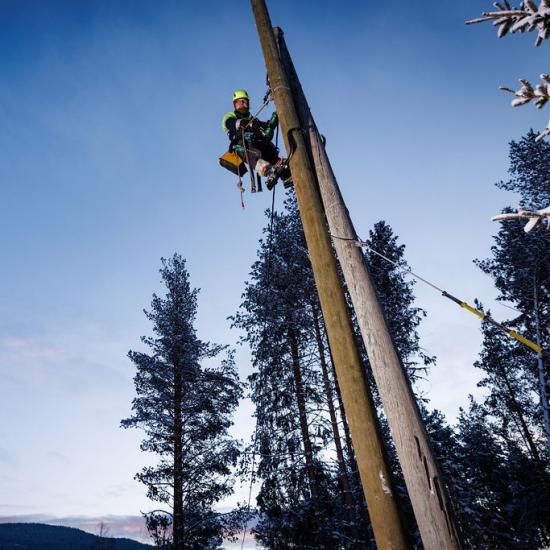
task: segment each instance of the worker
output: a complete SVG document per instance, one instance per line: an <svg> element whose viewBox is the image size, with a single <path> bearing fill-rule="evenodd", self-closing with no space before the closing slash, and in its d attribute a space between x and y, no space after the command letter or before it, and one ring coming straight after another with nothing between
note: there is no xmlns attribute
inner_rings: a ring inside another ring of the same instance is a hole
<svg viewBox="0 0 550 550"><path fill-rule="evenodd" d="M261 176L266 177L266 187L271 190L280 177L283 181L286 187L292 185L291 175L285 159L279 157L279 150L272 142L273 135L278 123L277 113L273 114L268 122L263 122L251 116L249 108L249 96L246 90L240 89L233 93L233 101L234 111L228 112L223 118L222 125L223 129L228 135L230 142L230 151L233 151Z"/></svg>

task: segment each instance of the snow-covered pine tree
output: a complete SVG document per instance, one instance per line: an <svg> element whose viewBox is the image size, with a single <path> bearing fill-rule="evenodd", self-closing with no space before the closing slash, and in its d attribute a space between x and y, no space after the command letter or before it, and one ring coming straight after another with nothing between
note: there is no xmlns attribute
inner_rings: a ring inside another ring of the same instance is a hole
<svg viewBox="0 0 550 550"><path fill-rule="evenodd" d="M493 426L489 423L487 411L470 396L470 402L468 410L461 409L456 430L457 445L453 467L453 487L459 515L465 528L466 541L470 548L482 550L487 548L504 549L517 547L513 544L515 536L513 527L509 524L507 514L507 505L510 501L511 493L505 450L501 441L497 440Z"/></svg>
<svg viewBox="0 0 550 550"><path fill-rule="evenodd" d="M145 435L140 448L159 457L158 465L146 467L135 477L147 487L147 495L151 500L161 503L165 508L145 514L149 530L162 542L166 541L166 527L172 523L172 537L168 537L169 547L175 549L218 548L221 543L225 525L222 517L214 511L213 505L232 492L231 468L235 465L238 457L238 443L228 435L232 413L236 407L242 391L234 363L233 353L224 347L203 342L197 337L194 325L197 308L197 289L191 288L184 258L176 253L170 260L162 259L161 277L167 291L164 297L153 294L150 310L144 313L151 322L154 336L141 338L151 352L130 351L128 355L137 369L134 381L137 395L132 402L132 416L120 422L123 428L135 427L142 429ZM210 366L212 362L223 351L227 354L216 365ZM208 359L208 366L200 364Z"/></svg>
<svg viewBox="0 0 550 550"><path fill-rule="evenodd" d="M492 257L476 262L484 272L490 275L500 293L498 299L511 302L520 314L508 323L544 349L550 349L550 232L542 229L525 234L518 220L502 223L491 249ZM528 207L538 204L550 204L550 143L532 141L535 134L531 131L518 142L513 141L510 145L510 180L497 183L498 187L518 193L523 204ZM522 385L537 388L540 402L536 424L546 435L547 453L550 453L550 414L548 402L550 390L550 359L546 356L535 354L518 343L514 348L514 359L523 371Z"/></svg>
<svg viewBox="0 0 550 550"><path fill-rule="evenodd" d="M485 407L495 421L495 430L504 442L515 441L532 460L541 463L541 438L537 436L537 432L542 435L541 431L536 429L538 413L537 403L534 399L537 390L536 377L525 377L524 350L500 330L489 323L484 323L482 327L484 338L479 360L475 363L476 367L484 371L484 376L478 385L487 389L487 395L484 401ZM476 302L476 306L483 311L482 305Z"/></svg>
<svg viewBox="0 0 550 550"><path fill-rule="evenodd" d="M550 480L548 463L544 458L544 439L540 424L540 413L536 401L536 377L525 376L524 349L491 324L485 322L482 327L484 337L482 351L476 366L484 371L485 376L478 384L489 391L481 405L472 403L467 419L461 418L458 437L462 452L457 461L463 471L457 484L462 488L463 509L471 536L478 542L476 548L492 547L529 549L546 547L550 542L550 518L547 507L550 496ZM481 479L471 479L477 470ZM476 423L475 431L468 423Z"/></svg>
<svg viewBox="0 0 550 550"><path fill-rule="evenodd" d="M326 451L337 437L331 424L318 338L313 318L320 310L300 220L294 200L289 198L285 204L287 212L274 215L272 232L265 228L266 239L260 242L258 256L246 286L240 310L233 319L234 325L245 330L244 340L250 346L256 371L250 378L253 401L256 405L257 429L256 447L258 455L257 475L261 481L257 502L260 520L254 531L258 540L268 548L306 547L345 548L368 542L353 539L357 534L356 526L351 524L349 507L336 486L341 471Z"/></svg>

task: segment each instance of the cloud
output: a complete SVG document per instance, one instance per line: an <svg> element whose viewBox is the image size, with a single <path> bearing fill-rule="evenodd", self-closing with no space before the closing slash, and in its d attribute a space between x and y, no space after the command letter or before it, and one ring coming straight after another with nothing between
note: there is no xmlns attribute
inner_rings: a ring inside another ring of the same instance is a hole
<svg viewBox="0 0 550 550"><path fill-rule="evenodd" d="M0 360L2 359L11 361L24 359L52 361L61 360L65 358L66 354L65 350L59 347L35 340L16 337L8 337L0 340Z"/></svg>
<svg viewBox="0 0 550 550"><path fill-rule="evenodd" d="M0 340L0 345L1 345L7 348L15 349L19 349L25 347L26 343L27 342L23 339L19 338L7 338Z"/></svg>

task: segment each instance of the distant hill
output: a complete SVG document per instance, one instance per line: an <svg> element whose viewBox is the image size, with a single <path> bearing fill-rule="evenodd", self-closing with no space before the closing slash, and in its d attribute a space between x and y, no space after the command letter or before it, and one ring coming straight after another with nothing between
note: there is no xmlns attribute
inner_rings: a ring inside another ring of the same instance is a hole
<svg viewBox="0 0 550 550"><path fill-rule="evenodd" d="M102 538L75 528L34 523L8 523L0 525L0 550L144 550L154 547L124 538Z"/></svg>

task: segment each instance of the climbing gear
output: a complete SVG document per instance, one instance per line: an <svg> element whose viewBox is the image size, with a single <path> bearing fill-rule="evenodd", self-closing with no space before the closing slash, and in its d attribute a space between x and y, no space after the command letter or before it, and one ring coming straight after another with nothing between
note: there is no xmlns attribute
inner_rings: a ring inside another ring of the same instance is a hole
<svg viewBox="0 0 550 550"><path fill-rule="evenodd" d="M489 315L471 306L467 303L459 299L420 276L410 269L403 266L385 256L372 248L365 242L357 239L347 238L331 235L331 237L341 240L350 241L357 247L366 248L379 257L391 264L395 267L411 275L441 293L441 295L449 299L468 311L503 331L509 336L520 342L538 354L545 355L545 350L534 342L524 337L512 329L496 321Z"/></svg>
<svg viewBox="0 0 550 550"><path fill-rule="evenodd" d="M287 173L283 174L282 176L284 188L287 189L294 186L292 177L289 166L289 161L293 153L291 150L291 155L284 159L280 159L280 162L285 165L287 169ZM279 131L278 118L277 116L276 136L275 140L276 146L278 145ZM272 117L278 115L275 112Z"/></svg>
<svg viewBox="0 0 550 550"><path fill-rule="evenodd" d="M243 118L239 118L236 122L235 127L236 131L237 131L242 127L246 128L250 122L252 118L248 115L249 116L244 116Z"/></svg>
<svg viewBox="0 0 550 550"><path fill-rule="evenodd" d="M234 102L239 99L245 99L250 102L250 100L249 96L246 90L242 89L239 89L234 91L232 99L233 103Z"/></svg>
<svg viewBox="0 0 550 550"><path fill-rule="evenodd" d="M244 196L244 189L241 176L239 176L237 184L237 188L238 188L240 192L240 196L241 208L243 209L245 208L244 199L243 194Z"/></svg>
<svg viewBox="0 0 550 550"><path fill-rule="evenodd" d="M268 190L272 190L276 184L277 181L279 176L278 176L275 165L274 167L273 165L269 170L267 175L266 178L266 186Z"/></svg>
<svg viewBox="0 0 550 550"><path fill-rule="evenodd" d="M236 152L232 151L228 151L219 158L220 165L240 177L246 173L247 169L246 165L243 160Z"/></svg>
<svg viewBox="0 0 550 550"><path fill-rule="evenodd" d="M244 150L244 154L246 162L250 168L251 188L251 192L254 193L256 192L256 182L253 171L254 169L251 162L248 148L246 144L244 128L242 130L242 141Z"/></svg>
<svg viewBox="0 0 550 550"><path fill-rule="evenodd" d="M289 169L285 160L279 158L279 161L269 169L266 179L266 187L270 190L274 187L278 179L282 179L286 189L292 185L292 180Z"/></svg>
<svg viewBox="0 0 550 550"><path fill-rule="evenodd" d="M474 308L468 304L453 296L445 291L442 291L442 295L448 298L459 305L463 308L500 329L511 337L515 339L539 354L543 354L543 349L535 343L528 339L522 336L514 330L507 327L493 319L492 317L485 313Z"/></svg>
<svg viewBox="0 0 550 550"><path fill-rule="evenodd" d="M293 132L297 131L305 136L304 130L300 127L294 127L287 130L287 138L289 145L289 150L290 148L289 154L286 160L287 162L291 159L295 152L297 147L296 141L293 135Z"/></svg>
<svg viewBox="0 0 550 550"><path fill-rule="evenodd" d="M232 150L236 153L242 158L243 157L245 152L244 150L244 146L239 144L232 146Z"/></svg>
<svg viewBox="0 0 550 550"><path fill-rule="evenodd" d="M503 221L513 219L519 219L523 218L529 220L523 229L527 233L540 225L546 224L546 229L550 230L550 206L539 210L533 211L520 206L517 213L506 213L497 215L492 217L492 221Z"/></svg>

